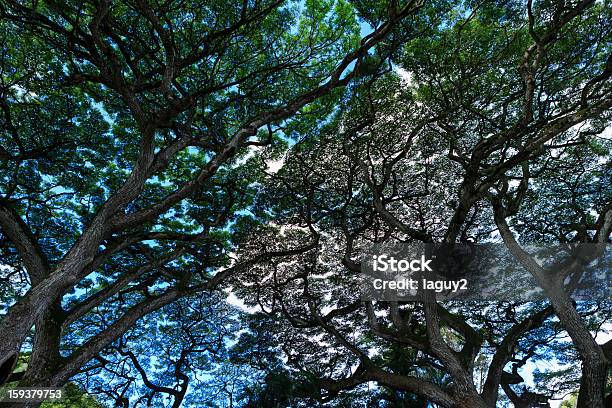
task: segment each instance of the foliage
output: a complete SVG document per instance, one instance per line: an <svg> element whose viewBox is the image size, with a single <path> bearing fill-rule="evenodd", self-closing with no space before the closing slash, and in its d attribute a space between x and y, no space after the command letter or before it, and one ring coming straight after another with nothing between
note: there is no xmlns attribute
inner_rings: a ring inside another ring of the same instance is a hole
<svg viewBox="0 0 612 408"><path fill-rule="evenodd" d="M574 392L580 408L604 407L610 344L599 346L592 337L609 325L610 309L608 302L574 301L572 281L581 275L561 259L540 266L524 248L530 243L584 244L593 249L582 258L595 260L610 241L612 227L611 56L609 23L612 11L605 1L354 1L336 0L276 1L44 1L3 0L0 4L0 308L0 382L18 380L20 385L68 386L71 404L137 406L345 407L358 405L392 407L455 406L481 408L507 403L526 408ZM370 301L360 298L360 256L375 243L503 243L545 291L547 301L401 302Z"/></svg>

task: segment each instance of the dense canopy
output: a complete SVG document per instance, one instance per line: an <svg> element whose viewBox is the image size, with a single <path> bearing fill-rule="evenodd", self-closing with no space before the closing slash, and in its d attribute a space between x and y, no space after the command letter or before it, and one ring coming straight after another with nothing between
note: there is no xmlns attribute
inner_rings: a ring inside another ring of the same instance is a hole
<svg viewBox="0 0 612 408"><path fill-rule="evenodd" d="M546 264L530 253L529 244L563 244L588 264L604 256L612 234L612 9L606 0L476 1L248 0L242 1L164 0L38 1L0 0L0 383L10 387L63 386L70 398L62 406L257 407L547 407L552 400L581 408L604 408L612 403L611 377L610 302L572 297L583 269L559 256ZM543 289L547 300L441 302L430 296L419 302L365 300L360 294L361 255L377 243L468 243L501 243Z"/></svg>

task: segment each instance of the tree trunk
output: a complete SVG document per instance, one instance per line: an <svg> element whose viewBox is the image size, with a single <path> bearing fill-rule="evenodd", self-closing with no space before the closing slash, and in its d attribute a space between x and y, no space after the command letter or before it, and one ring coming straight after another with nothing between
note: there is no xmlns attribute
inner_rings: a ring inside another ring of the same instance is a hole
<svg viewBox="0 0 612 408"><path fill-rule="evenodd" d="M63 323L64 313L60 305L60 298L56 300L49 310L45 311L35 326L36 330L35 332L32 352L24 378L19 383L20 386L45 386L53 373L61 363L61 357L59 351L61 339L62 321Z"/></svg>
<svg viewBox="0 0 612 408"><path fill-rule="evenodd" d="M553 293L551 297L551 302L560 321L572 340L582 360L582 375L577 405L577 408L605 408L604 399L604 393L607 374L608 362L601 346L597 344L572 303L570 298L564 293Z"/></svg>
<svg viewBox="0 0 612 408"><path fill-rule="evenodd" d="M53 301L61 295L62 287L58 285L59 281L49 278L45 281L50 281L47 286L42 284L31 289L29 293L21 300L11 307L0 323L0 332L3 336L0 340L0 366L3 370L0 374L0 385L7 381L13 368L10 362L17 357L24 340L33 326L47 320L55 314L53 310Z"/></svg>

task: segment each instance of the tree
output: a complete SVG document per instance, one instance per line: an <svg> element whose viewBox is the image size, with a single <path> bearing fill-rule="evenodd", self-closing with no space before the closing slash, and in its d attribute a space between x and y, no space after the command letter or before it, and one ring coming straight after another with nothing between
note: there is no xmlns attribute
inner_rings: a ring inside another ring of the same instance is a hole
<svg viewBox="0 0 612 408"><path fill-rule="evenodd" d="M240 370L215 374L214 387L236 403L248 406L343 406L371 404L386 406L494 407L505 397L516 407L545 406L551 397L578 391L577 407L604 407L611 397L605 388L612 344L598 345L592 335L609 322L610 306L606 302L573 301L574 284L584 274L576 259L588 262L604 256L612 229L611 144L603 134L610 125L612 59L610 55L610 7L596 1L406 2L335 1L277 2L128 1L31 3L7 0L0 3L3 44L0 97L2 116L0 223L5 313L0 324L0 380L13 379L19 349L32 351L21 385L61 385L72 379L98 379L92 390L127 406L128 391L142 402L177 404L204 396L185 391L198 375L188 362ZM374 243L436 243L451 244L500 242L545 291L547 301L439 302L429 293L420 303L360 299L360 255ZM224 287L263 313L243 319L250 323L231 350L214 346L207 330L234 327L224 312L208 321L185 302ZM156 331L158 317L173 321L157 349L166 356L160 369L144 357L145 338ZM571 250L539 265L526 243L562 244ZM529 363L558 360L571 366L535 373L533 386L522 375ZM233 363L224 365L194 348L193 337ZM240 369L252 374L253 381L244 381ZM372 30L360 39L360 24ZM112 370L119 381L105 381Z"/></svg>
<svg viewBox="0 0 612 408"><path fill-rule="evenodd" d="M27 273L27 293L16 292L0 324L0 382L9 379L21 347L32 347L31 360L21 385L61 385L144 316L183 297L216 288L223 279L257 261L299 250L291 247L279 254L263 251L250 260L230 265L230 254L243 229L252 225L243 214L251 203L260 168L247 153L270 144L291 126L297 113L311 118L326 110L356 76L363 77L362 65L368 54L384 62L389 51L373 52L407 15L414 14L421 5L418 1L395 2L366 16L375 23L372 32L360 40L356 11L345 1L308 1L303 5L279 1L213 2L78 1L33 3L11 0L0 3L2 33L1 88L2 126L0 224L2 231L3 264ZM81 342L79 348L67 356L60 354L63 334L76 320L118 301L107 327ZM72 291L89 294L67 304L64 297ZM31 345L23 345L34 326ZM131 301L122 305L122 298L129 292Z"/></svg>
<svg viewBox="0 0 612 408"><path fill-rule="evenodd" d="M580 279L581 269L561 256L543 267L519 243L541 242L570 244L587 261L600 257L611 237L610 141L599 135L610 126L610 88L609 9L591 2L464 4L424 29L425 34L405 43L395 61L409 74L403 84L397 76L387 75L358 87L333 119L303 135L258 202L261 213L273 214L271 224L259 232L259 240L301 242L315 238L318 248L297 256L275 259L253 267L241 296L273 315L284 316L288 323L279 332L288 363L297 372L306 371L319 378L326 399L375 381L382 387L421 396L442 407L496 407L501 387L515 406L545 405L555 391L529 388L518 371L530 360L541 361L568 347L561 339L566 332L571 339L574 367L581 366L579 390L578 407L603 407L610 345L597 345L591 333L609 320L609 303L573 302L571 278ZM359 256L366 247L379 242L488 242L503 241L512 255L534 276L547 295L548 303L479 303L470 307L427 300L422 303L362 302L358 293ZM412 348L423 355L424 366L446 377L447 384L439 384L423 371L403 372L377 357L390 347ZM490 360L482 390L474 384L474 362L483 352Z"/></svg>

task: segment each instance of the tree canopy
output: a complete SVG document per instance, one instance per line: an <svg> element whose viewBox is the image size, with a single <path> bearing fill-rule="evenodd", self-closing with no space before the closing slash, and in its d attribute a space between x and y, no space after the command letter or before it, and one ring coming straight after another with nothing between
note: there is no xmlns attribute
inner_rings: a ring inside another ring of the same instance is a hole
<svg viewBox="0 0 612 408"><path fill-rule="evenodd" d="M104 404L120 406L319 407L542 407L572 394L579 408L604 407L612 401L609 385L612 343L600 341L610 326L610 301L575 300L573 290L581 275L579 264L558 258L544 265L529 251L529 244L562 244L577 251L586 263L604 256L612 234L611 35L612 7L605 1L494 1L490 2L318 0L296 1L42 1L0 0L0 333L0 383L24 386L69 386L77 400L86 392ZM429 297L420 302L366 301L359 295L362 254L375 243L464 243L501 243L543 289L547 300L444 302Z"/></svg>

